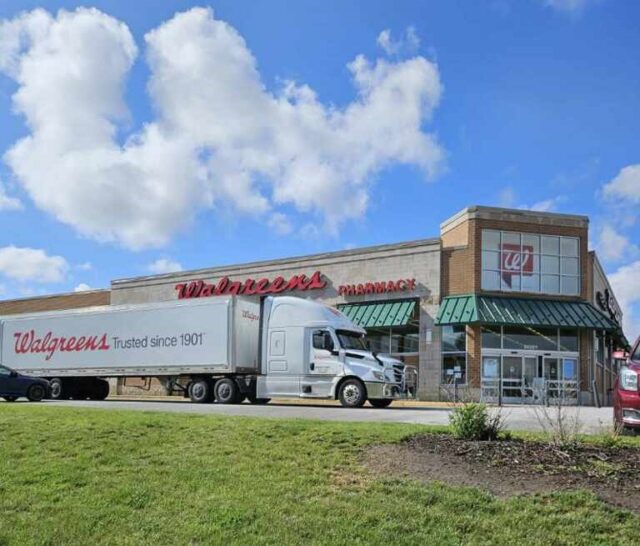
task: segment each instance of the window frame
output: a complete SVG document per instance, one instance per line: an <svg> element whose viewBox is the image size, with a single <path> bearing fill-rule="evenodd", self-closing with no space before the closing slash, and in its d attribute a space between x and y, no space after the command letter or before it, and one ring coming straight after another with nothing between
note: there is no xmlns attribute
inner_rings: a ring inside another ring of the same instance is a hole
<svg viewBox="0 0 640 546"><path fill-rule="evenodd" d="M582 286L580 237L538 234L526 232L518 232L506 230L482 229L480 251L481 258L480 277L481 290L491 292L543 294L576 297L580 296ZM520 249L511 251L520 255L519 269L509 270L503 269L502 257L504 244L512 245ZM525 275L523 268L524 263L522 249L524 245L533 247L532 261L532 272ZM548 263L551 259L557 261L557 271L543 270L543 261ZM556 238L557 244L550 245L557 247L558 254L554 253L556 248L549 248L548 241ZM564 286L572 286L575 282L576 291L565 290ZM544 283L553 283L553 288L543 289ZM493 248L497 233L498 249ZM498 269L494 268L496 255ZM504 277L509 274L510 284ZM574 268L576 273L567 273ZM489 244L485 247L485 238ZM487 266L488 261L494 262ZM516 237L520 242L516 243Z"/></svg>
<svg viewBox="0 0 640 546"><path fill-rule="evenodd" d="M464 363L464 368L461 376L463 376L458 384L460 386L468 384L468 362L467 339L467 333L466 324L464 327L464 350L448 351L443 350L443 339L444 341L443 329L449 327L453 327L453 325L445 325L441 327L441 337L440 341L441 355L441 378L440 380L442 385L451 385L455 383L446 380L448 376L445 372L445 357L463 357Z"/></svg>

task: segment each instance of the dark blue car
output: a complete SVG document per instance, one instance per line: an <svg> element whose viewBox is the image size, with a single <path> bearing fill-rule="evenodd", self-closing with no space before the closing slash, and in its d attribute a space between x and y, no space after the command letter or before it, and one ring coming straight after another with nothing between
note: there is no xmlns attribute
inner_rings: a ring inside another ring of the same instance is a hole
<svg viewBox="0 0 640 546"><path fill-rule="evenodd" d="M44 379L22 375L15 371L0 365L0 397L4 398L7 402L12 402L21 397L25 397L32 401L40 401L49 394L49 382Z"/></svg>

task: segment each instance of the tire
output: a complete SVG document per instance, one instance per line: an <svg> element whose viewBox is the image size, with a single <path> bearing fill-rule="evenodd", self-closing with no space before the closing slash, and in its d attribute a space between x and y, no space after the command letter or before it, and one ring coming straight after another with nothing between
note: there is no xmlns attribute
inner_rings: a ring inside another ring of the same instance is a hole
<svg viewBox="0 0 640 546"><path fill-rule="evenodd" d="M50 382L50 398L54 400L61 400L69 398L68 393L68 387L62 379L58 378L53 378Z"/></svg>
<svg viewBox="0 0 640 546"><path fill-rule="evenodd" d="M106 399L109 393L109 383L106 381L97 379L91 386L89 393L89 398L92 400L101 401Z"/></svg>
<svg viewBox="0 0 640 546"><path fill-rule="evenodd" d="M215 396L215 401L220 404L237 404L241 399L240 392L238 386L234 380L230 378L222 378L216 382L214 390Z"/></svg>
<svg viewBox="0 0 640 546"><path fill-rule="evenodd" d="M271 399L269 398L257 398L254 396L248 396L248 399L251 404L258 405L265 405L269 403Z"/></svg>
<svg viewBox="0 0 640 546"><path fill-rule="evenodd" d="M85 380L74 380L71 385L67 387L69 392L69 397L75 400L86 400L88 397L89 399L90 387Z"/></svg>
<svg viewBox="0 0 640 546"><path fill-rule="evenodd" d="M8 402L14 402L19 398L16 396L3 396L4 400Z"/></svg>
<svg viewBox="0 0 640 546"><path fill-rule="evenodd" d="M195 403L210 403L213 398L213 391L210 380L204 379L195 379L188 385L188 392L190 400Z"/></svg>
<svg viewBox="0 0 640 546"><path fill-rule="evenodd" d="M45 398L46 394L46 390L44 386L40 384L34 384L29 387L27 394L27 398L32 402L40 402Z"/></svg>
<svg viewBox="0 0 640 546"><path fill-rule="evenodd" d="M343 406L349 408L357 408L362 407L367 400L366 388L360 380L356 379L348 379L341 384L338 397L342 405Z"/></svg>
<svg viewBox="0 0 640 546"><path fill-rule="evenodd" d="M389 406L392 402L394 400L390 399L369 399L369 402L373 407L378 408L385 408Z"/></svg>

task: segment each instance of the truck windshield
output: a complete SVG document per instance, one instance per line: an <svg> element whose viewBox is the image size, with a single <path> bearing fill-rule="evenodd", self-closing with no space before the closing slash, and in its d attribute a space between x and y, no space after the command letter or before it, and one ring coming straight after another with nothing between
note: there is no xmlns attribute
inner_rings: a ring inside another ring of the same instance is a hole
<svg viewBox="0 0 640 546"><path fill-rule="evenodd" d="M354 332L346 331L342 330L337 332L337 334L342 348L348 350L350 349L355 350L368 350L364 335Z"/></svg>

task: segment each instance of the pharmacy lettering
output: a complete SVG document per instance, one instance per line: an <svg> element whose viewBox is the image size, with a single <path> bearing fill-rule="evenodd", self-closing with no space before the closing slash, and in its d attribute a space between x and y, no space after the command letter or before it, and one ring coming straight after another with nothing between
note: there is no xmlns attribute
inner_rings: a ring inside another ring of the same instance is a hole
<svg viewBox="0 0 640 546"><path fill-rule="evenodd" d="M316 290L325 288L327 283L320 271L315 271L310 278L303 274L294 275L287 280L281 276L277 276L273 280L262 278L256 281L251 278L241 281L232 281L226 276L222 278L215 284L199 280L175 284L179 299L206 297L224 295L259 295L278 294L283 292Z"/></svg>
<svg viewBox="0 0 640 546"><path fill-rule="evenodd" d="M369 282L354 284L342 285L338 287L338 294L347 296L352 295L359 295L379 293L399 292L404 291L412 291L415 289L416 283L415 279L398 279L400 280L381 281Z"/></svg>

